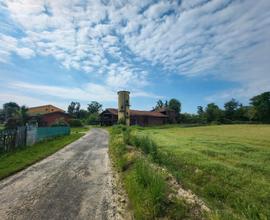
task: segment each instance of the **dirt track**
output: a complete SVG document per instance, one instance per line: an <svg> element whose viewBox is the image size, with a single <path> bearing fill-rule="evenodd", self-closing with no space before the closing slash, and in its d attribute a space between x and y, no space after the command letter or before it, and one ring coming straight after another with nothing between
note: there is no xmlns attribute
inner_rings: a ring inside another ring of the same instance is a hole
<svg viewBox="0 0 270 220"><path fill-rule="evenodd" d="M112 201L111 170L107 153L108 147L108 134L105 130L99 129L92 129L88 134L51 156L19 173L1 181L0 184L0 219L97 219L114 219L115 212Z"/></svg>

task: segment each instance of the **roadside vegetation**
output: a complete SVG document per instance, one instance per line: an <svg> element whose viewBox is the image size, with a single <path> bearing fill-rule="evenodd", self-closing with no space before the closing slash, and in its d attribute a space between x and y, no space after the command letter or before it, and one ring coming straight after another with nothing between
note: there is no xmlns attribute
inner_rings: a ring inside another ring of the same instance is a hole
<svg viewBox="0 0 270 220"><path fill-rule="evenodd" d="M206 214L203 211L190 206L182 199L176 196L176 192L171 188L168 182L169 176L166 170L161 169L156 162L158 158L157 149L157 145L150 139L146 137L134 136L130 133L130 129L124 126L118 125L110 128L110 145L109 150L114 166L119 172L129 199L135 219L155 219L159 218L176 219L203 219Z"/></svg>
<svg viewBox="0 0 270 220"><path fill-rule="evenodd" d="M211 214L208 219L270 219L270 125L223 125L221 126L184 127L172 126L153 128L146 128L136 127L132 128L132 133L135 138L131 139L131 144L138 146L145 152L150 152L155 162L169 170L183 187L191 190L204 201L211 210ZM155 151L154 142L158 144ZM138 137L143 137L138 140Z"/></svg>
<svg viewBox="0 0 270 220"><path fill-rule="evenodd" d="M85 134L81 133L71 133L70 135L58 137L44 141L38 143L32 146L22 148L6 153L0 155L0 179L2 179L29 166L34 163L54 153L65 146L79 138Z"/></svg>
<svg viewBox="0 0 270 220"><path fill-rule="evenodd" d="M91 129L93 127L91 126L88 125L88 126L75 127L71 127L71 133L85 133Z"/></svg>

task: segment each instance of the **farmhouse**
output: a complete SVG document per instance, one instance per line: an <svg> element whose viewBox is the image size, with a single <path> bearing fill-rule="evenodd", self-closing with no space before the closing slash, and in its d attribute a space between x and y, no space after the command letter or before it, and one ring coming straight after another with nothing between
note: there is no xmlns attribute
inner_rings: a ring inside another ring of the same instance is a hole
<svg viewBox="0 0 270 220"><path fill-rule="evenodd" d="M159 112L153 111L130 110L130 125L150 126L151 125L161 125L167 123L168 119L168 116ZM118 119L118 110L114 108L108 108L100 114L101 125L112 125L117 123Z"/></svg>
<svg viewBox="0 0 270 220"><path fill-rule="evenodd" d="M71 118L72 117L63 110L55 106L51 105L44 105L42 106L33 107L29 108L27 112L29 116L31 121L35 121L38 122L39 126L49 126L60 121L68 122Z"/></svg>
<svg viewBox="0 0 270 220"><path fill-rule="evenodd" d="M174 111L167 108L164 108L150 111L132 110L130 108L129 91L119 91L118 94L118 109L112 108L108 108L100 114L100 119L101 125L104 125L109 126L115 124L119 121L127 125L152 126L150 125L162 125L168 123L172 123L176 122L176 115Z"/></svg>

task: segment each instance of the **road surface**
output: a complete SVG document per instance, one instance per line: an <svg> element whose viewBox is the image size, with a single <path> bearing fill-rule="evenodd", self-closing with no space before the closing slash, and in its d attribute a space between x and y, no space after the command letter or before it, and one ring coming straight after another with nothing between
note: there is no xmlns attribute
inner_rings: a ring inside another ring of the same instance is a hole
<svg viewBox="0 0 270 220"><path fill-rule="evenodd" d="M102 129L92 129L89 133L51 156L32 166L0 182L0 219L36 219L62 219L114 219L115 213L112 200L111 171L108 156L108 133Z"/></svg>

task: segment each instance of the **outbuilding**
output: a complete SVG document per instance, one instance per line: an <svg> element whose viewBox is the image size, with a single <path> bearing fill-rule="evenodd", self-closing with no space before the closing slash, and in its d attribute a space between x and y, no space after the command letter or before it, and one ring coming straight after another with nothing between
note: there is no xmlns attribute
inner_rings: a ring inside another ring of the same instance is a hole
<svg viewBox="0 0 270 220"><path fill-rule="evenodd" d="M134 110L130 110L130 125L148 126L161 125L166 124L168 120L168 116L160 112L154 111L148 111ZM106 108L100 115L101 126L102 125L104 125L109 126L117 123L118 119L118 110L114 108Z"/></svg>
<svg viewBox="0 0 270 220"><path fill-rule="evenodd" d="M42 106L32 107L28 109L27 114L29 115L30 119L30 121L35 121L37 122L39 126L50 126L53 124L60 122L64 122L68 123L68 122L72 117L67 113L63 110L55 106L51 105L44 105Z"/></svg>

